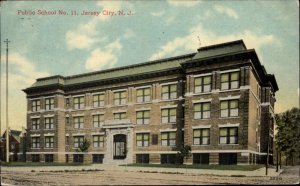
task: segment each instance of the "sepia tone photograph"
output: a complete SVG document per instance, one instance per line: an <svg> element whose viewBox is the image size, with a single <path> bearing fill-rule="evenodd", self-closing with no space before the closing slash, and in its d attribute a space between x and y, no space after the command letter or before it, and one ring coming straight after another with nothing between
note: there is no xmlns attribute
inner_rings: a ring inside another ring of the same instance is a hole
<svg viewBox="0 0 300 186"><path fill-rule="evenodd" d="M233 185L298 185L300 180L300 169L299 54L299 0L257 0L240 1L236 0L158 0L143 1L99 0L30 0L26 1L0 0L0 161L1 185Z"/></svg>

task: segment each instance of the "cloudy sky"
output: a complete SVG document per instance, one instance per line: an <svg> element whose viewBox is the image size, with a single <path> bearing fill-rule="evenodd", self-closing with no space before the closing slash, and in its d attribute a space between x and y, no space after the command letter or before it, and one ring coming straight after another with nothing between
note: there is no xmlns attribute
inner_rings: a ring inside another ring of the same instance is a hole
<svg viewBox="0 0 300 186"><path fill-rule="evenodd" d="M26 95L21 90L33 84L37 78L55 75L70 75L132 64L194 52L202 46L243 39L248 49L255 49L262 63L266 68L268 73L275 74L280 90L276 93L277 101L275 108L276 114L298 105L299 86L299 6L298 1L249 1L129 1L125 2L93 1L56 1L52 2L32 1L27 2L11 1L1 3L1 42L2 64L2 126L5 126L5 96L4 92L5 78L5 45L2 41L7 38L11 41L10 46L9 65L9 109L10 113L9 118L11 128L19 129L26 124ZM89 12L101 12L91 15L81 15L82 11ZM41 15L45 12L56 12L56 15ZM111 12L115 11L116 15L111 16ZM119 15L119 11L123 11L124 15Z"/></svg>

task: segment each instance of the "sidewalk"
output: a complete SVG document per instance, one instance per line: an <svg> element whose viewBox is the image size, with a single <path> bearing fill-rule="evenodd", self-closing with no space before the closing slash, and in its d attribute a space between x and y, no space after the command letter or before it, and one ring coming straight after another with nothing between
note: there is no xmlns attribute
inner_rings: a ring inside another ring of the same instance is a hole
<svg viewBox="0 0 300 186"><path fill-rule="evenodd" d="M150 167L119 166L117 165L95 164L91 165L83 166L43 166L37 167L39 166L27 167L1 167L1 171L15 171L22 172L22 171L26 172L35 171L35 172L40 171L53 171L76 170L83 170L96 169L103 170L118 171L141 172L151 172L181 174L196 174L209 175L232 176L243 176L258 177L265 176L265 168L262 168L252 171L226 170L199 169L195 169L173 168ZM268 168L268 177L276 177L284 170L282 169L277 172L275 168Z"/></svg>

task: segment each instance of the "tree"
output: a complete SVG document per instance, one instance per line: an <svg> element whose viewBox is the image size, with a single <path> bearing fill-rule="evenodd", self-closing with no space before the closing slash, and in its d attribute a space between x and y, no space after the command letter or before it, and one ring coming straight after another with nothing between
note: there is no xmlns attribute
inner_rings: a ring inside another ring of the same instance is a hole
<svg viewBox="0 0 300 186"><path fill-rule="evenodd" d="M294 165L294 161L295 159L299 154L299 140L300 142L299 125L300 118L299 109L297 108L293 108L275 116L276 120L278 133L276 135L276 147L280 154L282 153L285 156L286 160L286 165Z"/></svg>
<svg viewBox="0 0 300 186"><path fill-rule="evenodd" d="M90 146L90 142L86 139L85 138L83 142L79 144L79 146L77 150L79 152L87 152Z"/></svg>
<svg viewBox="0 0 300 186"><path fill-rule="evenodd" d="M177 157L180 164L183 164L185 158L187 161L187 158L191 156L191 147L188 145L182 145L180 149L179 148L179 152L177 152Z"/></svg>

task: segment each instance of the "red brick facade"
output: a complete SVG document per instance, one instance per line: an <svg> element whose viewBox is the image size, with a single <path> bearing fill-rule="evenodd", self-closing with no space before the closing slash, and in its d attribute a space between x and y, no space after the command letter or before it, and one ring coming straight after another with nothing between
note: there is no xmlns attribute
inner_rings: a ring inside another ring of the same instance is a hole
<svg viewBox="0 0 300 186"><path fill-rule="evenodd" d="M190 145L193 156L187 159L187 163L230 164L250 164L259 163L261 158L266 152L267 141L266 132L271 131L271 118L275 116L273 111L275 99L273 96L278 89L274 76L267 74L264 68L260 63L254 50L247 50L242 40L228 43L200 48L197 53L124 67L108 70L68 77L56 76L38 79L36 84L24 90L27 94L28 104L27 124L29 142L34 138L39 138L39 144L38 148L33 148L32 142L28 143L27 161L38 161L71 162L75 161L113 163L132 162L155 163L173 163L178 149L183 145ZM74 143L80 139L76 136L82 136L92 142L87 152L78 152ZM147 101L138 101L139 89L147 89ZM95 108L94 102L98 94L103 95L104 105ZM54 118L54 127L46 129L45 118ZM48 99L54 98L54 108L50 110L45 110ZM39 119L39 129L32 130L32 119ZM40 107L39 111L32 111L33 103L39 99ZM117 134L126 136L125 142L116 139ZM100 118L99 127L94 125L99 121L92 118ZM125 156L119 160L120 153ZM115 118L124 116L123 120ZM53 139L53 146L49 143ZM96 142L95 139L104 139ZM104 136L99 138L94 136Z"/></svg>

